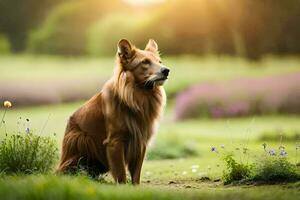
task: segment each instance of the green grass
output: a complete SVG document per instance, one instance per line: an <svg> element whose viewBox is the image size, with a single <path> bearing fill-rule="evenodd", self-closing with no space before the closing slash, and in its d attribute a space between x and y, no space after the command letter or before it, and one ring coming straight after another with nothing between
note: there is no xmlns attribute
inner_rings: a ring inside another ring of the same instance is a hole
<svg viewBox="0 0 300 200"><path fill-rule="evenodd" d="M157 167L160 163L166 163L160 167L158 173L170 174L170 177L174 177L175 173L181 175L184 170L190 172L191 165L199 165L202 172L206 173L209 165L211 168L211 172L219 176L222 170L216 167L217 164L221 165L218 156L209 151L213 145L218 148L223 144L229 151L237 147L241 148L246 145L250 148L250 156L254 159L257 154L263 152L262 144L264 141L257 140L267 130L282 129L289 133L289 130L300 130L299 116L260 116L244 118L224 119L199 119L177 122L173 121L168 117L172 115L171 109L167 109L166 118L163 119L151 147L154 148L162 144L163 148L169 148L164 144L179 145L185 144L193 145L198 153L198 157L166 161L147 161L145 165L145 171L155 172ZM59 142L62 140L66 123L68 118L83 102L78 103L71 103L65 104L44 106L20 108L12 108L7 112L6 119L6 129L8 133L18 132L18 129L24 129L27 127L21 123L17 126L17 122L20 116L24 120L29 117L31 129L36 129L36 133L40 133L42 128L50 115L50 117L42 133L44 135L53 135L54 132ZM285 141L283 137L283 144L286 144L290 159L294 164L295 160L295 141ZM176 172L170 173L168 167L169 163L176 163ZM280 141L268 142L268 147L277 148ZM194 176L198 174L187 173ZM4 127L2 127L2 137Z"/></svg>
<svg viewBox="0 0 300 200"><path fill-rule="evenodd" d="M79 177L75 178L67 177L41 176L29 176L27 177L7 177L0 179L0 193L1 199L9 200L16 199L32 200L33 199L56 199L54 200L70 199L75 200L80 199L84 199L88 200L93 199L106 199L110 200L117 199L141 199L145 200L150 199L217 199L259 199L270 200L275 198L278 199L297 199L299 194L299 183L282 186L270 186L248 187L244 188L238 187L225 187L214 185L199 184L197 188L181 187L173 187L167 186L163 187L144 184L142 186L136 187L129 185L120 185L118 186L103 184L91 181L85 178Z"/></svg>
<svg viewBox="0 0 300 200"><path fill-rule="evenodd" d="M109 77L112 73L113 66L114 62L113 58L101 59L72 58L54 57L49 57L23 56L0 56L0 67L1 71L0 80L5 81L25 80L44 80L46 79L51 80L64 79L62 80L74 79L78 79L83 77L94 78L105 78Z"/></svg>
<svg viewBox="0 0 300 200"><path fill-rule="evenodd" d="M208 139L212 141L219 141L230 140L230 138L237 139L245 139L246 132L250 139L254 139L260 136L260 134L264 131L279 129L285 130L291 133L295 130L300 130L299 115L285 115L257 116L241 118L223 119L210 119L206 118L175 122L172 119L172 108L168 106L166 110L165 117L162 121L159 130L159 135L164 135L169 133L175 135L179 135L181 134L185 137L189 137L200 142L203 139ZM49 117L47 124L44 130L44 134L51 134L56 133L59 137L63 135L64 129L69 116L84 103L82 102L77 102L73 103L70 103L54 105L36 106L32 107L18 108L17 109L13 107L8 110L6 117L6 125L8 130L12 132L18 130L17 122L20 116L24 122L27 117L30 119L30 126L35 129L40 130ZM21 122L19 128L25 128ZM0 110L0 116L3 111L3 107Z"/></svg>

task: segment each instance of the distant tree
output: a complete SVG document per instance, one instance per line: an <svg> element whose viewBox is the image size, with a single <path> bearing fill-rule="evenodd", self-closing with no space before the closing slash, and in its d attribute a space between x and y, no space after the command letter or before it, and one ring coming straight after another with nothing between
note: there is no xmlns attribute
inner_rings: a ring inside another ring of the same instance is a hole
<svg viewBox="0 0 300 200"><path fill-rule="evenodd" d="M7 35L10 41L12 49L15 52L23 50L25 47L25 43L27 35L29 30L36 26L40 24L47 15L50 9L54 6L60 2L65 0L0 0L0 32Z"/></svg>
<svg viewBox="0 0 300 200"><path fill-rule="evenodd" d="M172 36L172 41L163 42L160 47L173 54L187 53L198 54L212 53L213 54L225 54L246 56L251 59L257 59L266 54L300 54L300 0L228 0L224 1L216 0L169 0L150 24L146 31L152 30L154 36L160 40L163 30L167 29Z"/></svg>

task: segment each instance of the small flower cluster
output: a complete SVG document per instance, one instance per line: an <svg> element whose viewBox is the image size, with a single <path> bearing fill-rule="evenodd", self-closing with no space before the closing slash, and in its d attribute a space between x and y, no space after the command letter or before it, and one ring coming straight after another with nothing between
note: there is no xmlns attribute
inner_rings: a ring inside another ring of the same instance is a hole
<svg viewBox="0 0 300 200"><path fill-rule="evenodd" d="M223 178L224 184L232 183L234 181L239 181L243 180L247 181L256 180L261 181L272 182L273 180L280 181L280 180L285 181L285 180L292 181L299 180L300 176L296 169L298 158L298 153L299 145L300 144L296 143L296 164L291 163L288 159L285 159L288 155L286 148L282 143L282 137L278 149L272 148L268 148L267 144L263 142L262 146L266 156L262 156L260 160L256 160L248 163L249 149L245 147L236 147L233 151L225 153L224 156L221 157L225 163L225 169L223 172ZM213 146L210 149L211 152L219 154L224 152L218 151L217 147ZM234 150L241 153L240 156L235 156L235 155ZM223 144L220 148L225 148Z"/></svg>
<svg viewBox="0 0 300 200"><path fill-rule="evenodd" d="M218 147L212 146L211 148L211 152L219 153L218 149L216 148ZM221 144L220 147L221 149L225 149L225 145L223 144Z"/></svg>
<svg viewBox="0 0 300 200"><path fill-rule="evenodd" d="M272 156L276 156L276 150L274 149L270 149L268 152L269 155Z"/></svg>
<svg viewBox="0 0 300 200"><path fill-rule="evenodd" d="M267 151L267 145L268 144L264 143L262 145L265 152L267 152L268 155L272 156L276 156L277 154L277 153L276 149L268 149ZM288 155L287 151L286 151L284 146L281 145L279 148L278 155L284 157L286 157Z"/></svg>

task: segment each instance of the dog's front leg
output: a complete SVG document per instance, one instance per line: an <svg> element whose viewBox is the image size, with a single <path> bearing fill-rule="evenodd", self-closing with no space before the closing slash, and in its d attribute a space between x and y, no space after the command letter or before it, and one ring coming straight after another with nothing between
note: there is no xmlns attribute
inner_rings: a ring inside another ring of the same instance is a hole
<svg viewBox="0 0 300 200"><path fill-rule="evenodd" d="M140 151L137 155L137 158L132 159L130 162L128 167L129 169L132 181L132 185L133 184L135 185L140 184L140 177L142 166L144 160L146 149L146 148L144 145L141 149L141 153Z"/></svg>
<svg viewBox="0 0 300 200"><path fill-rule="evenodd" d="M107 148L107 156L111 173L116 183L125 183L126 181L126 171L124 155L124 143L122 140L116 139L110 139L112 140L108 141Z"/></svg>

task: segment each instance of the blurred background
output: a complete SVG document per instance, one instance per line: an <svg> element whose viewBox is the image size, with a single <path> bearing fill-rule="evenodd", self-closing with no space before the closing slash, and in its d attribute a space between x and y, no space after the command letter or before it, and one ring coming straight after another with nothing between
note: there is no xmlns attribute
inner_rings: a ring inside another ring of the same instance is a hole
<svg viewBox="0 0 300 200"><path fill-rule="evenodd" d="M158 133L157 139L148 155L148 159L168 159L194 157L205 159L205 163L213 162L204 154L210 151L210 146L235 142L239 145L246 141L258 151L262 142L268 141L272 144L279 141L280 136L284 135L284 141L294 145L300 138L300 6L300 0L119 0L0 0L0 101L9 100L13 103L13 107L7 114L6 124L2 129L17 132L29 125L21 120L28 118L32 129L43 130L43 134L54 134L61 139L69 115L96 92L101 90L101 86L112 74L117 42L122 38L127 38L138 47L143 48L150 37L157 41L163 61L171 70L170 79L165 86L168 98L166 113Z"/></svg>

